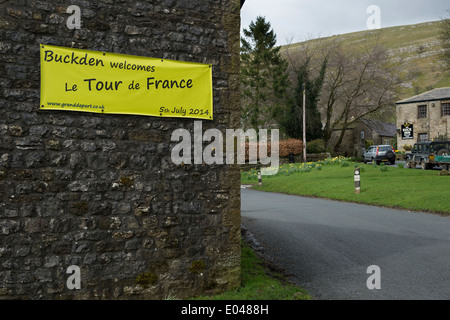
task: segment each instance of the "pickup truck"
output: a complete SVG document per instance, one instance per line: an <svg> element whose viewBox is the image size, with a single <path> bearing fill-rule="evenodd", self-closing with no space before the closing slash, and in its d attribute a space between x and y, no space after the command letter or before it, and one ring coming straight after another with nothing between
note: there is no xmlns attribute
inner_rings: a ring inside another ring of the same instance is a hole
<svg viewBox="0 0 450 320"><path fill-rule="evenodd" d="M434 167L443 167L448 170L450 166L450 141L430 141L424 142L415 143L412 149L411 153L406 155L406 168L415 168L418 164L423 169L430 169Z"/></svg>

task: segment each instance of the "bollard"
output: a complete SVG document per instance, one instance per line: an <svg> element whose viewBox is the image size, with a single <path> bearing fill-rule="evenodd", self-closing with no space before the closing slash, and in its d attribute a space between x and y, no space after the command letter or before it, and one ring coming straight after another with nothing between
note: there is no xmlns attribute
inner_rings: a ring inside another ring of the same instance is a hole
<svg viewBox="0 0 450 320"><path fill-rule="evenodd" d="M354 175L355 189L355 193L358 194L360 193L360 169L358 166L356 169L355 167Z"/></svg>
<svg viewBox="0 0 450 320"><path fill-rule="evenodd" d="M258 171L258 185L261 186L262 186L262 180L261 173L262 172Z"/></svg>
<svg viewBox="0 0 450 320"><path fill-rule="evenodd" d="M289 163L294 163L295 161L294 155L291 151L289 154Z"/></svg>

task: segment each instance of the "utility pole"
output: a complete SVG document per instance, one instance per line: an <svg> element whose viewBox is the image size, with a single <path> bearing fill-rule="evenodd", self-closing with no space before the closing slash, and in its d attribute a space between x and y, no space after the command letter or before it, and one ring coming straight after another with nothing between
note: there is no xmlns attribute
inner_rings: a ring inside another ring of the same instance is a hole
<svg viewBox="0 0 450 320"><path fill-rule="evenodd" d="M307 162L306 148L306 93L305 84L303 84L303 161L306 162Z"/></svg>

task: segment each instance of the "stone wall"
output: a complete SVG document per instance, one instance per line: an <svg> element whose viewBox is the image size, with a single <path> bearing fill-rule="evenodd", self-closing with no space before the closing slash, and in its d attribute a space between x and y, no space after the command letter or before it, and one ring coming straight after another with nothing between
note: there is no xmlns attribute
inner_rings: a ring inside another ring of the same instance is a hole
<svg viewBox="0 0 450 320"><path fill-rule="evenodd" d="M193 132L194 120L125 115L113 115L63 111L39 111L40 86L39 43L45 44L143 56L213 64L214 121L203 121L203 129L216 128L222 130L239 127L239 51L240 3L236 0L101 0L97 1L77 0L0 0L0 299L163 299L169 295L179 298L220 292L240 285L240 181L238 165L174 165L171 160L171 134L175 129L184 128ZM69 29L66 24L70 4L81 8L81 29ZM68 278L67 267L77 265L81 272L81 289L69 289L66 284Z"/></svg>

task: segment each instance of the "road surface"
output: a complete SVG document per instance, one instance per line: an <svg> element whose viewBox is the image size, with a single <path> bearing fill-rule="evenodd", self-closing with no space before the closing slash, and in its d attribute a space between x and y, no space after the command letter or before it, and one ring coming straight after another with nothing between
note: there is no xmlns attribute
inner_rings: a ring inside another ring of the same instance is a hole
<svg viewBox="0 0 450 320"><path fill-rule="evenodd" d="M431 300L450 299L450 218L432 214L390 209L319 199L262 192L242 188L242 222L263 249L263 253L274 263L288 272L292 281L309 292L315 299L384 300L410 299ZM375 265L378 270L368 268Z"/></svg>

